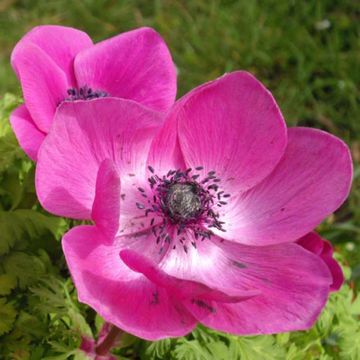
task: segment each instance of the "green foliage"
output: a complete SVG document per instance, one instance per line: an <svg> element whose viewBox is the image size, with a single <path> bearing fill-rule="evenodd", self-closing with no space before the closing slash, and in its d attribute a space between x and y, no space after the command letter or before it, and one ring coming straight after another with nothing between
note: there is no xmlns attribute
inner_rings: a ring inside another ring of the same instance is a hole
<svg viewBox="0 0 360 360"><path fill-rule="evenodd" d="M47 216L29 209L19 209L10 212L0 211L0 232L2 235L2 240L0 244L0 255L6 254L11 248L27 239L36 241L36 244L43 243L50 236L54 237L58 234L58 230L63 221L57 218ZM35 244L28 242L28 245L34 248Z"/></svg>
<svg viewBox="0 0 360 360"><path fill-rule="evenodd" d="M144 353L144 356L149 359L160 359L165 358L166 356L169 352L171 348L171 345L173 341L170 339L165 339L155 342L150 342Z"/></svg>
<svg viewBox="0 0 360 360"><path fill-rule="evenodd" d="M16 315L16 311L12 305L7 303L6 304L6 299L2 298L0 298L0 313L1 317L0 326L0 335L2 335L7 332L10 331L15 320Z"/></svg>
<svg viewBox="0 0 360 360"><path fill-rule="evenodd" d="M235 69L244 69L255 73L273 92L289 124L312 126L329 131L345 139L350 145L355 163L354 182L351 196L344 206L319 227L319 231L334 243L343 264L348 281L339 293L332 294L325 310L310 331L281 334L274 336L238 337L219 333L200 326L184 338L149 342L140 340L128 334L122 336L120 346L112 352L120 359L136 359L277 360L360 360L360 298L357 290L360 283L360 125L359 89L360 77L359 21L356 1L277 1L198 0L186 2L179 0L125 0L120 2L108 0L64 1L33 0L5 0L0 3L0 270L0 359L31 360L83 360L87 357L79 349L82 335L96 337L103 323L102 319L86 306L79 304L64 261L59 240L72 223L45 213L37 202L34 186L34 166L19 148L8 119L12 110L21 103L20 89L9 63L10 52L17 40L30 28L43 22L79 27L86 31L97 41L133 27L148 25L156 28L166 39L178 68L179 95L203 82Z"/></svg>
<svg viewBox="0 0 360 360"><path fill-rule="evenodd" d="M16 286L16 279L14 275L10 273L6 273L8 274L4 274L0 275L0 296L2 296L10 294L11 290L15 288Z"/></svg>
<svg viewBox="0 0 360 360"><path fill-rule="evenodd" d="M0 170L4 170L6 168L16 160L23 157L23 152L18 146L17 142L8 120L9 115L12 110L20 103L19 98L13 95L9 94L5 94L0 104Z"/></svg>

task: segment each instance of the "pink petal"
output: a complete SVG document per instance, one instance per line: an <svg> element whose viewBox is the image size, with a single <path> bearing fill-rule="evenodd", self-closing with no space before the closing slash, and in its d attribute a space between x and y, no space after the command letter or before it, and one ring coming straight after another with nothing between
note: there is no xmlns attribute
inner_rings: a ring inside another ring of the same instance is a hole
<svg viewBox="0 0 360 360"><path fill-rule="evenodd" d="M221 249L208 240L203 241L195 239L194 235L189 231L182 235L186 240L182 242L176 237L166 253L159 262L159 266L163 272L173 277L184 281L195 282L233 297L246 296L254 296L258 294L253 286L249 287L245 286L240 282L233 278L233 273L229 272L229 261ZM172 246L175 245L175 250Z"/></svg>
<svg viewBox="0 0 360 360"><path fill-rule="evenodd" d="M284 156L274 171L260 184L246 193L242 194L230 205L223 209L226 213L224 217L226 232L220 234L224 238L246 244L263 245L290 241L294 241L312 230L327 216L336 210L344 201L349 193L352 177L352 162L348 147L339 139L329 134L319 130L306 128L290 128L288 134L289 138L288 145Z"/></svg>
<svg viewBox="0 0 360 360"><path fill-rule="evenodd" d="M16 64L18 75L22 88L26 106L34 122L39 129L46 133L49 131L56 109L59 104L67 95L67 90L69 87L65 74L47 54L37 46L30 43L19 48L13 55L12 61Z"/></svg>
<svg viewBox="0 0 360 360"><path fill-rule="evenodd" d="M75 60L75 71L79 86L87 85L96 90L103 90L112 96L135 100L157 111L166 111L173 104L176 94L176 71L168 49L160 35L150 28L142 28L124 33L110 39L100 42L93 47L80 53Z"/></svg>
<svg viewBox="0 0 360 360"><path fill-rule="evenodd" d="M161 338L183 336L192 330L196 324L195 320L176 298L171 297L165 289L153 284L141 274L132 271L118 258L121 247L120 241L109 245L102 235L94 226L82 226L74 228L63 237L63 248L69 268L78 291L79 300L94 308L105 320L134 335L149 340L156 340Z"/></svg>
<svg viewBox="0 0 360 360"><path fill-rule="evenodd" d="M248 299L259 294L258 292L250 291L231 291L231 294L227 294L215 288L216 287L211 288L201 283L195 281L183 280L169 275L158 267L159 266L145 256L131 250L122 250L120 253L120 257L131 270L144 274L148 279L157 285L165 288L177 297L181 299L191 299L191 301L195 301L199 298L204 298L208 300L214 300L222 302L236 302Z"/></svg>
<svg viewBox="0 0 360 360"><path fill-rule="evenodd" d="M15 109L10 116L10 122L13 130L21 147L25 152L33 161L37 161L37 156L38 150L44 139L46 134L39 130L33 121L25 105L21 105Z"/></svg>
<svg viewBox="0 0 360 360"><path fill-rule="evenodd" d="M100 163L106 159L112 160L117 167L124 191L132 187L138 194L137 184L145 179L145 169L148 152L152 140L162 123L162 115L151 111L132 101L112 98L103 98L84 102L64 103L59 108L55 118L52 130L47 137L40 151L36 173L36 187L38 196L41 203L48 211L61 216L83 219L89 219L94 200L96 179ZM136 209L135 203L131 202L132 207Z"/></svg>
<svg viewBox="0 0 360 360"><path fill-rule="evenodd" d="M297 243L301 246L307 250L308 250L316 255L321 256L322 252L323 252L324 248L325 241L316 233L315 232L311 232L298 240L295 242Z"/></svg>
<svg viewBox="0 0 360 360"><path fill-rule="evenodd" d="M280 332L307 329L312 326L326 302L331 282L331 276L326 266L319 258L295 244L284 244L262 247L254 247L219 241L217 245L223 250L218 252L219 256L214 264L214 271L220 279L230 285L258 290L261 294L244 301L229 304L212 301L203 301L199 303L188 303L188 309L205 325L214 329L240 335L270 334Z"/></svg>
<svg viewBox="0 0 360 360"><path fill-rule="evenodd" d="M144 231L150 230L150 222L153 221L155 225L161 223L163 219L157 215L152 213L148 216L146 216L145 210L138 207L140 203L147 205L147 199L152 198L153 194L147 183L138 179L134 179L131 183L127 180L128 176L126 176L123 182L123 186L120 186L120 181L119 174L112 160L106 159L100 165L96 182L96 192L91 217L111 242L115 235L122 236L129 236L133 234L137 238L139 232L144 233Z"/></svg>
<svg viewBox="0 0 360 360"><path fill-rule="evenodd" d="M155 137L151 147L148 159L148 165L153 168L155 174L163 175L167 174L169 170L173 170L180 169L185 170L186 166L180 145L178 133L178 122L179 114L182 110L183 106L187 99L202 91L205 87L210 87L218 80L215 80L201 85L189 93L185 95L175 103L171 110L168 114L164 125L156 137Z"/></svg>
<svg viewBox="0 0 360 360"><path fill-rule="evenodd" d="M258 183L273 170L283 154L286 144L286 127L278 106L268 90L250 74L245 72L235 72L223 76L217 80L202 86L186 96L182 102L181 109L177 114L179 137L180 144L187 166L193 168L199 166L204 166L204 173L215 170L222 181L220 185L235 194L250 188Z"/></svg>
<svg viewBox="0 0 360 360"><path fill-rule="evenodd" d="M155 225L161 223L164 219L158 214L154 213L150 213L147 215L146 209L151 208L147 201L153 197L153 193L145 179L142 181L134 176L132 182L126 181L123 182L121 192L121 201L120 224L118 236L125 236L129 235L140 236L136 235L150 230L152 221Z"/></svg>
<svg viewBox="0 0 360 360"><path fill-rule="evenodd" d="M120 179L117 171L112 161L106 158L100 165L96 181L96 187L94 203L92 209L92 218L95 222L97 226L111 241L119 229L120 209L120 193L121 189L120 184Z"/></svg>
<svg viewBox="0 0 360 360"><path fill-rule="evenodd" d="M150 149L148 160L148 165L154 169L154 173L160 176L167 174L169 170L185 169L186 167L181 149L179 144L177 126L177 109L179 109L178 102L166 120L164 125L159 133L154 139Z"/></svg>
<svg viewBox="0 0 360 360"><path fill-rule="evenodd" d="M330 290L335 291L339 290L342 285L344 281L344 276L341 268L337 261L333 257L333 250L331 244L326 240L322 238L315 232L311 232L303 237L296 242L307 250L317 255L325 262L329 269L332 275L333 281Z"/></svg>
<svg viewBox="0 0 360 360"><path fill-rule="evenodd" d="M18 63L19 54L18 53L21 49L29 44L34 44L43 50L56 64L66 75L68 83L74 87L77 85L74 73L73 64L75 56L82 50L92 46L93 45L92 41L86 33L76 29L68 27L51 25L33 27L17 44L13 51L11 58L12 65L17 74L19 74Z"/></svg>

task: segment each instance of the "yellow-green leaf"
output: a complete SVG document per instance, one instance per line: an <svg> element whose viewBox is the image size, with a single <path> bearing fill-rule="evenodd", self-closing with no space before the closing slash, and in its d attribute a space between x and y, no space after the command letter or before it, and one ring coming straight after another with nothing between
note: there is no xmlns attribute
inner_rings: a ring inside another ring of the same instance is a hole
<svg viewBox="0 0 360 360"><path fill-rule="evenodd" d="M16 287L16 279L13 275L9 274L4 274L0 275L0 295L8 295L11 291L13 289Z"/></svg>
<svg viewBox="0 0 360 360"><path fill-rule="evenodd" d="M6 299L4 298L0 298L0 336L10 331L11 330L17 314L15 308L10 304L6 303Z"/></svg>

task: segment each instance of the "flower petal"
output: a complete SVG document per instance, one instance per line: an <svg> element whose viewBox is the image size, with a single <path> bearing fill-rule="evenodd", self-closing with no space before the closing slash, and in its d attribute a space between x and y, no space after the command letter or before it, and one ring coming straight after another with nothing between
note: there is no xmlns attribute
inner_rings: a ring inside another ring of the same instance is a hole
<svg viewBox="0 0 360 360"><path fill-rule="evenodd" d="M214 245L214 243L207 239L203 241L195 238L192 232L187 231L177 238L174 238L172 243L175 247L171 246L159 263L161 270L170 276L186 281L190 281L202 284L211 289L215 289L231 296L235 296L238 294L248 294L252 296L256 295L254 287L243 286L241 282L234 283L233 273L228 271L229 265L229 261L220 248Z"/></svg>
<svg viewBox="0 0 360 360"><path fill-rule="evenodd" d="M36 187L38 196L41 203L48 211L58 215L82 219L89 219L94 201L96 178L100 164L104 159L111 159L117 167L122 184L122 190L136 186L139 181L145 179L145 171L146 161L151 141L161 125L163 116L131 101L112 98L103 98L84 102L64 103L57 111L52 130L47 137L40 151L36 173Z"/></svg>
<svg viewBox="0 0 360 360"><path fill-rule="evenodd" d="M96 90L103 90L112 96L135 100L157 111L166 111L173 104L176 94L176 71L168 49L160 35L150 28L142 28L124 33L110 39L101 42L79 54L75 60L75 72L79 86L87 85Z"/></svg>
<svg viewBox="0 0 360 360"><path fill-rule="evenodd" d="M220 235L226 239L246 244L265 245L290 241L294 241L314 229L327 216L337 209L344 201L349 193L352 177L352 162L348 147L339 139L329 134L319 130L306 128L291 128L288 133L289 139L287 149L281 161L272 173L261 183L249 191L241 195L231 204L225 208L226 213L224 217L226 232Z"/></svg>
<svg viewBox="0 0 360 360"><path fill-rule="evenodd" d="M21 105L14 110L10 116L10 122L13 130L21 147L25 152L33 161L37 161L37 156L38 150L40 146L45 138L46 134L39 130L33 121L25 105Z"/></svg>
<svg viewBox="0 0 360 360"><path fill-rule="evenodd" d="M344 281L344 276L341 267L333 257L333 250L331 244L326 240L322 238L315 232L312 232L297 240L297 243L307 250L317 255L325 262L329 269L332 275L333 281L330 290L335 291L339 290L342 285Z"/></svg>
<svg viewBox="0 0 360 360"><path fill-rule="evenodd" d="M186 169L186 167L181 149L179 144L177 126L176 111L179 107L177 103L169 116L166 120L164 125L159 133L154 139L150 149L148 160L148 166L154 169L154 173L160 176L166 175L169 170Z"/></svg>
<svg viewBox="0 0 360 360"><path fill-rule="evenodd" d="M261 291L260 295L241 302L228 304L212 301L204 301L200 304L188 302L188 309L205 325L214 329L240 335L269 334L287 331L307 329L313 324L326 302L331 282L331 276L326 266L318 257L295 244L284 244L262 247L255 247L226 242L218 241L217 245L222 249L222 254L216 261L217 275L224 281L238 287L248 287Z"/></svg>
<svg viewBox="0 0 360 360"><path fill-rule="evenodd" d="M29 44L34 44L43 50L56 64L66 75L68 81L74 88L77 84L74 74L73 64L75 56L82 50L92 46L93 45L92 41L86 33L74 28L54 25L36 26L24 36L17 44L13 51L11 58L12 65L15 71L19 74L18 63L19 54L18 53L21 49Z"/></svg>
<svg viewBox="0 0 360 360"><path fill-rule="evenodd" d="M146 211L138 204L143 204L147 205L147 199L152 198L153 194L145 183L145 185L136 178L133 183L129 183L125 178L123 182L124 186L120 186L120 181L119 174L112 160L106 159L100 165L96 182L96 192L92 211L91 218L107 237L111 242L115 236L122 236L129 240L129 237L133 235L137 240L139 233L143 233L150 230L150 223L158 224L162 222L163 218L156 214L152 213L147 216Z"/></svg>
<svg viewBox="0 0 360 360"><path fill-rule="evenodd" d="M120 190L121 192L120 179L118 173L112 161L107 159L100 164L96 181L96 189L93 207L92 208L92 218L95 222L97 226L111 241L119 229L120 209Z"/></svg>
<svg viewBox="0 0 360 360"><path fill-rule="evenodd" d="M278 162L283 154L286 144L286 127L278 106L268 90L250 74L245 72L235 72L226 75L208 84L202 86L186 96L182 103L181 109L177 114L179 137L180 144L187 166L192 168L203 165L205 174L209 171L216 170L217 174L222 180L221 185L233 193L244 191L254 186L270 173Z"/></svg>
<svg viewBox="0 0 360 360"><path fill-rule="evenodd" d="M160 269L157 264L145 256L132 250L127 249L120 252L120 257L129 268L136 272L142 273L151 281L157 285L165 288L180 299L189 299L194 302L201 298L223 302L236 302L248 299L259 294L259 292L249 291L231 291L231 293L227 294L213 287L211 288L201 283L189 280L183 280L170 275Z"/></svg>
<svg viewBox="0 0 360 360"><path fill-rule="evenodd" d="M142 275L132 271L119 259L120 243L106 245L107 241L103 239L102 234L94 226L80 226L72 229L63 237L63 248L67 263L78 291L79 300L94 308L105 320L134 335L149 340L155 340L167 337L183 336L192 330L196 324L195 320L176 298L171 297L165 289L152 283Z"/></svg>
<svg viewBox="0 0 360 360"><path fill-rule="evenodd" d="M16 65L18 76L21 84L26 106L34 122L39 129L46 133L49 131L57 106L62 102L67 95L67 90L69 87L65 74L47 54L37 46L30 43L19 48L13 55L13 61Z"/></svg>

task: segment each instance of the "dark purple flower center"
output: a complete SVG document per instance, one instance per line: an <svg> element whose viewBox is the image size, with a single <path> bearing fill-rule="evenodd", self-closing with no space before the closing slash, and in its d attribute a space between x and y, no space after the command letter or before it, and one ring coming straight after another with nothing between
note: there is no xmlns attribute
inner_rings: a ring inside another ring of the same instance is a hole
<svg viewBox="0 0 360 360"><path fill-rule="evenodd" d="M231 196L221 189L221 179L217 177L215 171L210 171L202 180L196 171L201 171L203 167L196 167L195 170L189 169L185 171L175 170L170 170L166 175L160 176L156 175L153 168L149 166L151 174L148 181L153 192L152 198L150 200L144 189L138 188L144 198L147 199L144 203L135 203L139 209L144 210L146 216L156 215L162 217L162 224L155 224L155 217L151 220L150 224L157 243L171 243L174 237L177 237L187 253L186 239L183 234L189 230L193 232L195 241L200 240L202 241L212 235L210 228L215 228L221 231L226 231L223 227L224 222L220 220L219 208L227 204L225 200ZM196 249L196 242L191 243ZM173 232L168 230L176 228Z"/></svg>
<svg viewBox="0 0 360 360"><path fill-rule="evenodd" d="M64 101L86 100L88 100L109 96L109 94L104 91L100 90L94 90L91 88L85 85L85 86L78 88L71 88L67 90L67 94L70 96L66 98L65 97Z"/></svg>

